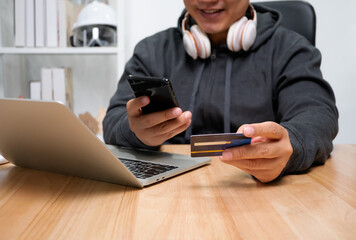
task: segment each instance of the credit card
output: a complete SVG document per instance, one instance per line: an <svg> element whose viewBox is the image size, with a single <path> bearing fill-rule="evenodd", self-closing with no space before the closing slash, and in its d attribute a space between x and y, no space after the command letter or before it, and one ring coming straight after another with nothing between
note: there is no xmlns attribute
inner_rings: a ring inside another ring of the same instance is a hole
<svg viewBox="0 0 356 240"><path fill-rule="evenodd" d="M251 138L245 136L241 133L223 133L219 134L212 134L192 135L190 139L191 145L191 157L217 156L221 156L223 151L228 148L230 148L245 145L251 143Z"/></svg>

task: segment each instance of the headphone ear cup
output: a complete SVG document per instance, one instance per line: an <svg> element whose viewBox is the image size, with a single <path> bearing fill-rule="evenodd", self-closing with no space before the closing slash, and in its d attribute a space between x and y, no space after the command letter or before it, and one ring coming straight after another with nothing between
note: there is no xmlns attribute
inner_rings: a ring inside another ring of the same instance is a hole
<svg viewBox="0 0 356 240"><path fill-rule="evenodd" d="M229 49L230 50L236 52L240 51L242 49L241 38L242 32L245 25L248 20L245 16L230 26L227 37L227 45Z"/></svg>
<svg viewBox="0 0 356 240"><path fill-rule="evenodd" d="M241 39L241 45L243 50L245 51L249 50L255 41L257 33L256 25L252 20L248 20L243 31Z"/></svg>
<svg viewBox="0 0 356 240"><path fill-rule="evenodd" d="M210 56L211 52L211 46L210 41L206 33L200 29L197 25L193 25L190 29L190 31L193 36L195 40L196 46L198 50L198 54L200 58L204 59Z"/></svg>
<svg viewBox="0 0 356 240"><path fill-rule="evenodd" d="M186 51L193 59L197 59L198 55L198 50L196 45L195 40L192 34L188 31L184 31L183 36L183 44Z"/></svg>

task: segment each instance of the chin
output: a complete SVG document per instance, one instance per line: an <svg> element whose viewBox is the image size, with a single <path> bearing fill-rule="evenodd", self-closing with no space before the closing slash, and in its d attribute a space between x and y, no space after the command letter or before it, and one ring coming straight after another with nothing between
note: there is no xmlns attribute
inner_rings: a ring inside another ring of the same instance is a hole
<svg viewBox="0 0 356 240"><path fill-rule="evenodd" d="M223 32L225 31L220 27L218 26L214 26L208 25L210 26L204 26L204 24L201 28L205 33L210 34L217 34Z"/></svg>

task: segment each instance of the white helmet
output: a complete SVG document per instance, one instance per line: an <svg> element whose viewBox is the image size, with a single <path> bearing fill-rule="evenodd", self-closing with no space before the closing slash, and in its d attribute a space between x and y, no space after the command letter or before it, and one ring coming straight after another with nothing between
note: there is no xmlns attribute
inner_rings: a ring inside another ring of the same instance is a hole
<svg viewBox="0 0 356 240"><path fill-rule="evenodd" d="M116 21L116 15L114 11L111 7L106 4L97 1L93 1L93 2L84 7L80 12L77 18L77 22L73 26L73 30L72 28L73 35L71 38L71 42L73 46L109 46L116 45L116 30L117 26Z"/></svg>

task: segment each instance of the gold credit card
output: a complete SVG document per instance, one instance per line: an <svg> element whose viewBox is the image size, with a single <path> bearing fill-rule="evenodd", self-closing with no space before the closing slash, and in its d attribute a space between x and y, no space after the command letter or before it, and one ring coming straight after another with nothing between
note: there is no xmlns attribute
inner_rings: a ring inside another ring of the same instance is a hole
<svg viewBox="0 0 356 240"><path fill-rule="evenodd" d="M228 148L240 146L252 143L251 142L251 138L245 136L241 133L223 133L219 134L212 134L192 135L190 139L191 145L191 157L217 156L221 156L223 151Z"/></svg>

